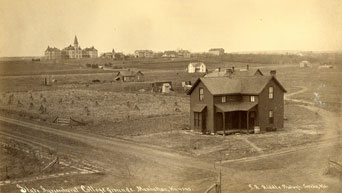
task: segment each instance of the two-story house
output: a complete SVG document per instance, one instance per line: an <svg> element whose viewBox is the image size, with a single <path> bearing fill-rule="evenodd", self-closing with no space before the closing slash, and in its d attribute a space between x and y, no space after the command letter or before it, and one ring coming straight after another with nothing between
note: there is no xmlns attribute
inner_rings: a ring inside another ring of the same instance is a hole
<svg viewBox="0 0 342 193"><path fill-rule="evenodd" d="M272 129L283 128L284 114L284 97L285 89L275 77L276 71L273 70L269 76L237 76L223 77L199 78L187 93L190 97L190 128L205 133L214 133L221 132L225 133L244 130L248 132L254 129L255 126L259 126L261 131L265 131Z"/></svg>

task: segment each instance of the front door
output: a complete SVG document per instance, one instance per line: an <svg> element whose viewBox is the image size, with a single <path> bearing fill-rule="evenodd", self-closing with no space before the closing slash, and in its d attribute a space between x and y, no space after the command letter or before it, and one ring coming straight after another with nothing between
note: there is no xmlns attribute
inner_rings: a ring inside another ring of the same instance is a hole
<svg viewBox="0 0 342 193"><path fill-rule="evenodd" d="M217 111L215 118L216 119L215 122L215 130L218 131L222 131L223 129L223 117L222 113L218 112Z"/></svg>
<svg viewBox="0 0 342 193"><path fill-rule="evenodd" d="M201 112L194 112L194 125L195 129L199 130L203 133L207 132L206 131L206 116L205 111Z"/></svg>
<svg viewBox="0 0 342 193"><path fill-rule="evenodd" d="M202 117L201 122L202 120L201 129L202 133L206 133L206 113L204 110L201 114L201 119Z"/></svg>
<svg viewBox="0 0 342 193"><path fill-rule="evenodd" d="M252 112L249 112L249 129L254 129L255 123L255 117L256 115L254 111L250 111Z"/></svg>

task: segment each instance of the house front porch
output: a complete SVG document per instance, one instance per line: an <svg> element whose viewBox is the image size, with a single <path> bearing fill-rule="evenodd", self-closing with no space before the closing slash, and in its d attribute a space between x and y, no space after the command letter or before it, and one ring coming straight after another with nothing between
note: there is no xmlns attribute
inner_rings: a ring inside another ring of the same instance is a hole
<svg viewBox="0 0 342 193"><path fill-rule="evenodd" d="M245 102L240 102L238 103L216 104L215 106L216 110L215 115L215 132L217 133L228 134L240 132L244 133L248 133L252 132L257 124L257 103Z"/></svg>

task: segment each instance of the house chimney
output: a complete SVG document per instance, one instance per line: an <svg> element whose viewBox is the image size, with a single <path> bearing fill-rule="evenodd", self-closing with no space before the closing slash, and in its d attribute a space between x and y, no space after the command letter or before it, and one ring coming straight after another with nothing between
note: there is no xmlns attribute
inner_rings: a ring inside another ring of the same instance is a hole
<svg viewBox="0 0 342 193"><path fill-rule="evenodd" d="M222 71L221 70L220 66L218 69L218 72Z"/></svg>
<svg viewBox="0 0 342 193"><path fill-rule="evenodd" d="M276 70L271 70L270 72L271 76L275 76L276 74Z"/></svg>
<svg viewBox="0 0 342 193"><path fill-rule="evenodd" d="M246 67L247 71L249 70L249 66L248 63Z"/></svg>

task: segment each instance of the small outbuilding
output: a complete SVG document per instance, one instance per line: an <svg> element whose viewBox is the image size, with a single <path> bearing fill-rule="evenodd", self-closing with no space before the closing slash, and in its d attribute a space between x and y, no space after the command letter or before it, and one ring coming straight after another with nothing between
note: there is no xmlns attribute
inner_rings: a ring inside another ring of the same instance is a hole
<svg viewBox="0 0 342 193"><path fill-rule="evenodd" d="M173 91L172 81L162 81L158 82L154 82L151 84L152 88L153 93L154 92L169 93L171 91Z"/></svg>
<svg viewBox="0 0 342 193"><path fill-rule="evenodd" d="M201 73L205 73L207 71L206 66L203 62L193 62L189 63L189 64L187 68L187 72L190 73L197 73L195 72Z"/></svg>
<svg viewBox="0 0 342 193"><path fill-rule="evenodd" d="M120 71L116 74L115 79L116 81L129 82L135 82L144 81L144 74L140 71L134 71L129 69L127 70Z"/></svg>

